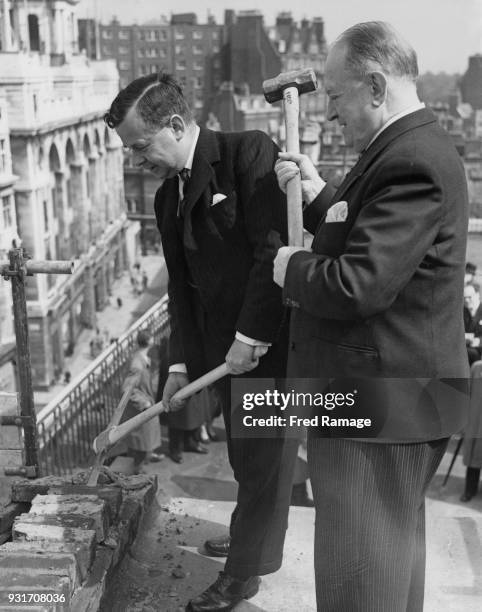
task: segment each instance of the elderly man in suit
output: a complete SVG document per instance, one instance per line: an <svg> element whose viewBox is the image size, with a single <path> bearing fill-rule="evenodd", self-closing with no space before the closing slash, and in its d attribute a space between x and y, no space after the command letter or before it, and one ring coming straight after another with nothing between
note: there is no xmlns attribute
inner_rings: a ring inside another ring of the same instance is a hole
<svg viewBox="0 0 482 612"><path fill-rule="evenodd" d="M154 206L170 280L169 285L171 331L169 349L170 370L162 398L168 402L176 391L197 377L226 360L232 374L268 377L285 375L287 347L287 322L281 299L281 292L272 279L273 259L287 232L285 197L279 188L273 168L278 151L276 145L262 132L222 133L198 127L177 83L170 76L161 74L138 78L118 95L106 117L108 125L115 128L125 145L132 150L136 164L152 171L163 183L156 193ZM239 486L237 504L232 516L229 537L206 542L208 552L227 558L224 570L208 589L190 602L187 609L193 612L228 610L257 592L261 575L276 571L281 565L297 442L280 438L248 439L231 434L230 380L225 379L217 386L223 398L223 412L226 427L229 459Z"/></svg>
<svg viewBox="0 0 482 612"><path fill-rule="evenodd" d="M458 389L465 386L468 373L462 310L468 208L466 184L462 163L447 133L437 123L435 116L419 100L416 93L417 61L415 52L388 23L369 21L349 28L335 41L327 57L325 77L329 120L338 120L348 144L361 154L359 160L336 191L325 183L305 156L282 154L275 168L281 188L297 173L301 173L306 228L314 234L311 252L283 246L275 258L274 276L292 310L288 373L294 377L317 377L325 389L358 390L353 413L373 418L373 428L360 433L350 428L310 429L308 457L316 510L315 565L318 610L325 612L422 612L424 589L424 495L446 448L449 436L464 426L466 394L460 393L462 405L457 406Z"/></svg>

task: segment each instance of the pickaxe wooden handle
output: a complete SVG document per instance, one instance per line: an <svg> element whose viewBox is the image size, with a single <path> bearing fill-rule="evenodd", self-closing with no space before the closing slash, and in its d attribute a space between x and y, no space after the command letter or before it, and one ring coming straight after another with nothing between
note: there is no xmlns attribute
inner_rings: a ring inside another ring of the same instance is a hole
<svg viewBox="0 0 482 612"><path fill-rule="evenodd" d="M98 454L102 453L110 446L121 440L131 432L155 416L166 410L165 406L162 401L155 404L146 410L138 414L131 419L119 425L110 427L99 434L93 441L93 449ZM182 388L173 395L172 399L185 400L207 386L215 382L229 373L228 366L224 363Z"/></svg>

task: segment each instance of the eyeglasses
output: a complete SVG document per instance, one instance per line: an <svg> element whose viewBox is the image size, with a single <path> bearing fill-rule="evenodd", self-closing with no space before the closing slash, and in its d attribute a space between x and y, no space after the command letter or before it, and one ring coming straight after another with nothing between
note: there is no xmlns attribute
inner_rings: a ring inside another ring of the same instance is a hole
<svg viewBox="0 0 482 612"><path fill-rule="evenodd" d="M152 144L154 139L161 130L170 125L172 116L166 120L161 123L157 131L150 136L143 144L134 144L127 146L123 146L124 153L141 153L145 152L149 149Z"/></svg>

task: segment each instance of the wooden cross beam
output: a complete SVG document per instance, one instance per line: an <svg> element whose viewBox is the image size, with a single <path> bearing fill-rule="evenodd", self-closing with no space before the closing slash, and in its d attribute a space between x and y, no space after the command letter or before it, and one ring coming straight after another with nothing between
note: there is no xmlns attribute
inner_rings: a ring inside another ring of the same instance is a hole
<svg viewBox="0 0 482 612"><path fill-rule="evenodd" d="M22 248L16 248L9 251L9 262L0 261L0 273L7 280L12 280L12 293L19 386L20 416L16 416L11 424L8 416L0 416L0 425L14 424L23 429L24 435L25 457L25 464L16 468L4 468L5 475L19 475L34 478L39 476L37 432L32 380L30 353L28 335L28 324L25 285L25 277L40 273L51 274L71 274L74 266L73 261L38 261L28 258Z"/></svg>

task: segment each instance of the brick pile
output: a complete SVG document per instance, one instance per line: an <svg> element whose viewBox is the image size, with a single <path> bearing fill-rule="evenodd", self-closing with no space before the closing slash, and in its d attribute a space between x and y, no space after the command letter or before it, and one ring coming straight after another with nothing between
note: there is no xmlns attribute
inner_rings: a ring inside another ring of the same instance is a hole
<svg viewBox="0 0 482 612"><path fill-rule="evenodd" d="M0 545L0 591L1 595L0 612L25 609L20 604L17 608L6 603L6 593L30 594L43 592L60 595L68 604L43 603L34 609L44 612L94 612L99 609L102 598L115 569L135 539L144 513L154 500L157 488L157 477L140 475L125 478L122 483L107 484L101 473L99 485L94 487L55 477L47 477L34 480L22 479L12 485L12 504L22 504L21 509L31 509L14 517L11 531L13 540Z"/></svg>

